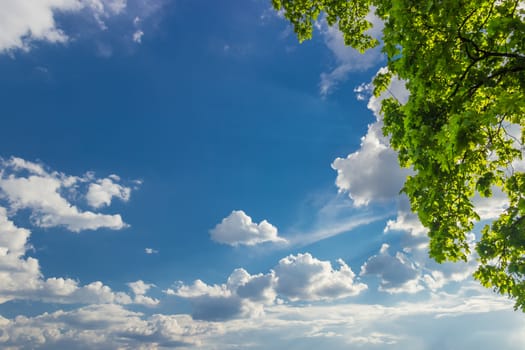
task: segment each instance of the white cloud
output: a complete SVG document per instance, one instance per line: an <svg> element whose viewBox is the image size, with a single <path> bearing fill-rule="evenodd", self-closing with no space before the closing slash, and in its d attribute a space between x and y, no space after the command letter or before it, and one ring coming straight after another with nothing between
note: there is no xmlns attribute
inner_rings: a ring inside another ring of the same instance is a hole
<svg viewBox="0 0 525 350"><path fill-rule="evenodd" d="M141 43L142 42L142 38L144 34L145 33L141 30L136 30L133 34L133 38L132 36L133 41L137 43Z"/></svg>
<svg viewBox="0 0 525 350"><path fill-rule="evenodd" d="M328 26L325 20L317 23L317 27L320 31L323 37L325 44L332 53L336 61L336 67L330 72L321 74L320 89L321 96L326 96L340 83L347 79L349 73L359 71L364 71L373 67L383 60L384 56L381 51L380 46L367 51L363 54L357 50L345 45L342 34L336 26ZM371 10L367 19L373 24L373 28L368 33L376 38L380 38L383 26L382 22Z"/></svg>
<svg viewBox="0 0 525 350"><path fill-rule="evenodd" d="M492 189L492 197L482 197L478 194L475 195L473 199L474 208L476 212L480 217L481 220L486 220L495 219L499 217L508 207L509 203L507 195L498 187L494 186Z"/></svg>
<svg viewBox="0 0 525 350"><path fill-rule="evenodd" d="M135 42L140 44L142 42L142 38L144 34L140 27L142 21L140 17L135 17L133 20L133 24L136 29L132 36L132 40Z"/></svg>
<svg viewBox="0 0 525 350"><path fill-rule="evenodd" d="M62 173L45 171L41 165L16 158L0 161L0 198L7 199L10 211L16 211L22 209L30 209L33 224L42 227L49 227L62 226L73 232L89 229L94 230L101 228L120 229L127 227L119 214L110 215L81 210L66 198L64 194L77 195L76 184L90 182L87 198L92 205L100 205L111 202L111 196L116 196L125 200L129 198L130 189L113 183L110 178L99 180L93 178L89 174L83 178L66 175ZM27 171L27 176L23 173Z"/></svg>
<svg viewBox="0 0 525 350"><path fill-rule="evenodd" d="M130 197L131 188L119 185L114 181L119 181L119 177L111 176L104 179L100 179L95 183L90 183L88 191L86 197L88 204L94 208L99 208L105 206L109 206L113 197L119 198L124 201L128 201Z"/></svg>
<svg viewBox="0 0 525 350"><path fill-rule="evenodd" d="M388 90L379 97L371 97L368 104L368 108L373 111L377 119L375 123L369 125L367 134L361 140L360 149L350 154L345 158L336 158L332 164L332 168L337 171L336 184L340 191L347 192L357 206L363 206L375 201L385 201L393 199L398 196L407 176L413 172L409 169L400 168L397 153L390 147L388 138L383 135L382 131L383 125L382 118L379 112L381 101L392 94L402 103L409 97L404 82L394 78Z"/></svg>
<svg viewBox="0 0 525 350"><path fill-rule="evenodd" d="M318 227L310 231L294 235L288 239L290 244L304 246L347 232L351 231L359 227L364 226L385 218L383 214L382 216L355 216L333 222L317 225Z"/></svg>
<svg viewBox="0 0 525 350"><path fill-rule="evenodd" d="M127 310L123 306L114 304L92 305L66 311L61 310L32 317L19 316L12 319L0 317L0 346L4 348L36 348L155 349L159 348L218 349L224 350L244 348L263 349L325 348L337 350L358 347L364 349L416 349L469 348L518 350L525 346L523 321L525 317L521 312L513 312L511 302L477 286L465 286L453 294L436 292L423 300L398 302L391 305L340 303L330 305L322 304L304 305L276 304L267 306L267 312L255 318L232 319L219 322L198 321L184 314L174 315L160 314L148 315ZM242 280L245 275L241 272L238 277Z"/></svg>
<svg viewBox="0 0 525 350"><path fill-rule="evenodd" d="M415 293L425 288L419 283L420 277L420 271L404 254L397 252L395 256L391 256L388 252L389 244L383 244L378 254L371 257L362 265L360 275L364 276L369 275L374 275L381 278L381 282L379 290L391 293Z"/></svg>
<svg viewBox="0 0 525 350"><path fill-rule="evenodd" d="M149 297L145 295L149 289L155 286L154 284L145 283L141 280L136 281L128 283L129 288L130 288L135 296L134 299L134 303L137 304L151 307L159 305L159 300L154 298Z"/></svg>
<svg viewBox="0 0 525 350"><path fill-rule="evenodd" d="M84 286L79 286L77 281L71 279L57 278L53 277L44 279L37 259L26 256L29 245L30 230L16 227L12 221L8 219L6 209L0 206L0 303L12 300L39 300L58 303L79 303L83 304L96 303L131 303L131 299L126 294L113 292L109 287L98 281Z"/></svg>
<svg viewBox="0 0 525 350"><path fill-rule="evenodd" d="M190 285L186 285L180 282L172 289L164 290L165 294L187 299L191 302L193 311L192 316L197 319L219 321L237 318L246 318L261 317L265 312L266 307L280 303L284 299L294 302L303 301L335 300L359 294L368 287L364 284L355 282L355 275L352 271L342 260L338 260L339 269L334 269L329 261L322 261L313 257L308 253L303 254L291 255L280 260L277 266L267 274L250 275L246 270L240 268L233 271L226 283L209 285L201 280L196 280Z"/></svg>
<svg viewBox="0 0 525 350"><path fill-rule="evenodd" d="M211 239L217 242L233 246L246 245L251 246L265 242L286 243L286 240L278 236L277 228L265 220L261 221L259 224L252 222L252 219L241 210L232 211L232 212L229 216L223 219L221 223L217 224L215 228L210 231Z"/></svg>
<svg viewBox="0 0 525 350"><path fill-rule="evenodd" d="M158 254L159 251L152 248L145 248L145 250L144 250L146 254L150 255L151 254Z"/></svg>
<svg viewBox="0 0 525 350"><path fill-rule="evenodd" d="M197 280L191 285L185 285L180 283L175 289L169 289L164 292L168 295L175 295L179 297L187 299L191 302L193 311L192 315L194 319L218 321L241 317L246 318L259 316L264 313L263 307L274 302L275 296L273 289L275 282L275 278L273 273L265 274L251 275L243 269L235 269L228 279L227 283L219 285L208 285L201 280Z"/></svg>
<svg viewBox="0 0 525 350"><path fill-rule="evenodd" d="M125 293L112 291L110 287L99 281L80 286L79 282L68 278L56 277L45 278L41 272L39 261L29 255L30 246L29 241L31 233L28 229L17 227L10 217L15 215L19 209L29 209L34 223L43 227L62 225L73 231L77 230L102 227L117 228L111 225L106 225L107 220L116 217L88 212L81 212L66 199L62 194L74 197L79 194L77 186L96 180L92 174L81 177L67 176L63 173L47 171L43 165L16 158L6 160L0 159L0 200L6 207L0 205L0 303L12 300L39 300L44 302L89 304L94 303L117 303L128 304L134 301ZM122 222L119 217L121 227Z"/></svg>
<svg viewBox="0 0 525 350"><path fill-rule="evenodd" d="M64 43L68 41L69 37L63 30L59 28L55 20L56 15L60 13L79 13L85 10L89 11L96 19L103 28L104 26L102 19L122 13L126 8L126 0L41 0L37 1L27 0L2 0L2 11L0 11L0 52L17 49L29 50L33 41L43 41L53 43Z"/></svg>
<svg viewBox="0 0 525 350"><path fill-rule="evenodd" d="M407 176L411 173L409 169L401 169L397 157L397 153L389 147L387 142L382 135L382 122L377 122L370 125L366 136L362 138L361 146L359 150L348 155L347 158L336 158L332 164L332 168L337 171L336 185L342 191L346 191L353 200L356 206L368 205L372 201L384 201L392 199L398 196Z"/></svg>
<svg viewBox="0 0 525 350"><path fill-rule="evenodd" d="M129 311L118 305L108 304L106 305L92 305L70 311L58 311L51 313L47 313L31 318L20 316L13 320L1 319L2 327L0 334L0 344L4 347L24 348L65 349L81 348L100 349L147 349L188 347L199 344L198 337L204 337L208 334L215 334L219 332L216 325L195 321L185 315L167 315L157 314L147 317L141 313Z"/></svg>
<svg viewBox="0 0 525 350"><path fill-rule="evenodd" d="M145 283L144 281L140 280L137 281L128 283L128 285L135 295L145 295L150 288L156 286L153 284Z"/></svg>
<svg viewBox="0 0 525 350"><path fill-rule="evenodd" d="M354 283L355 275L348 265L341 259L338 259L339 269L334 269L329 261L322 261L315 258L309 253L292 255L280 260L278 265L275 268L275 274L277 278L276 290L278 294L293 301L302 300L329 300L358 295L368 287L364 283Z"/></svg>

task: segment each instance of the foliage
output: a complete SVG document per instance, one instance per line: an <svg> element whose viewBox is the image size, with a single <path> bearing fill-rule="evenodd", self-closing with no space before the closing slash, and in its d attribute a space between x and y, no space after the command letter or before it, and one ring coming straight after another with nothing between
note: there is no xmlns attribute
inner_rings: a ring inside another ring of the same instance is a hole
<svg viewBox="0 0 525 350"><path fill-rule="evenodd" d="M509 207L496 221L484 228L476 247L480 265L474 276L485 286L516 299L515 307L525 311L525 174L512 168L522 156L524 115L525 111L525 6L522 1L496 0L273 0L274 8L281 11L293 26L301 41L312 37L312 26L323 12L329 25L338 25L346 44L363 51L380 44L366 33L371 26L367 18L370 8L384 23L382 49L387 58L388 73L378 75L374 82L376 96L385 90L392 76L403 78L410 93L408 101L402 105L393 97L383 101L384 133L390 136L391 146L398 152L401 165L415 169L415 175L408 177L403 190L409 197L412 208L429 231L431 255L437 262L466 260L470 252L467 235L479 219L472 200L475 195L490 197L495 186L501 187L509 197ZM513 135L510 129L520 129L519 135Z"/></svg>

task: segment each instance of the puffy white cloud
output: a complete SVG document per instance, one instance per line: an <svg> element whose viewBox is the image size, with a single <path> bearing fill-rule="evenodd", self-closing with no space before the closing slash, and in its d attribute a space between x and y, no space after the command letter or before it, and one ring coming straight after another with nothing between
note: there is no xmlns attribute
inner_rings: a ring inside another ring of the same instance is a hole
<svg viewBox="0 0 525 350"><path fill-rule="evenodd" d="M132 291L135 296L133 302L136 304L153 307L159 304L159 300L154 298L149 297L145 295L151 287L156 285L147 283L139 279L138 281L128 283L128 285Z"/></svg>
<svg viewBox="0 0 525 350"><path fill-rule="evenodd" d="M257 244L266 242L283 243L288 242L283 238L278 236L277 228L265 220L261 221L259 224L252 222L252 218L244 213L242 210L234 210L229 216L225 218L210 231L211 238L217 242L234 246L245 245L252 246Z"/></svg>
<svg viewBox="0 0 525 350"><path fill-rule="evenodd" d="M128 304L134 302L126 293L112 291L110 287L98 281L85 285L79 285L79 282L68 278L56 277L45 278L40 269L39 261L29 255L29 240L31 233L28 229L17 227L10 217L15 215L19 209L30 209L31 217L36 225L46 227L60 225L64 225L71 230L75 230L113 226L105 224L104 217L115 217L87 212L81 212L62 195L78 196L77 185L97 180L90 174L81 178L48 171L42 165L17 158L6 160L0 159L0 199L7 207L0 206L0 303L12 300L39 300L44 302L89 304L94 303L117 303ZM156 300L137 294L134 303L153 304ZM116 176L112 176L112 180L117 180Z"/></svg>
<svg viewBox="0 0 525 350"><path fill-rule="evenodd" d="M132 290L135 295L145 295L150 288L156 286L153 284L145 283L144 281L140 280L137 281L128 283L129 288Z"/></svg>
<svg viewBox="0 0 525 350"><path fill-rule="evenodd" d="M403 232L404 235L401 243L404 251L408 253L415 249L426 250L428 246L428 237L427 235L428 229L423 226L416 214L411 211L409 200L405 195L402 195L397 202L398 209L396 219L392 220L388 220L384 229L384 233L399 232Z"/></svg>
<svg viewBox="0 0 525 350"><path fill-rule="evenodd" d="M280 260L278 265L275 268L275 274L277 278L276 290L278 294L283 296L293 301L300 300L312 300L335 299L357 295L368 287L362 283L354 283L355 275L349 266L347 266L343 260L338 259L339 269L334 269L329 261L322 261L315 258L309 253L292 255Z"/></svg>
<svg viewBox="0 0 525 350"><path fill-rule="evenodd" d="M109 178L100 179L95 183L91 183L89 186L88 193L85 195L89 205L95 208L99 208L105 205L109 206L113 197L119 198L124 201L128 201L130 197L131 192L131 188L119 185L120 184L115 183L115 177L107 177ZM118 176L116 179L118 180Z"/></svg>
<svg viewBox="0 0 525 350"><path fill-rule="evenodd" d="M66 311L61 310L32 317L19 316L12 319L0 317L0 348L39 348L142 349L175 348L235 349L242 348L265 349L315 348L344 349L359 347L365 349L393 349L449 347L471 348L474 344L481 349L502 348L513 350L522 349L525 344L522 338L524 314L512 311L512 302L475 286L465 286L453 294L443 293L432 294L427 298L396 303L387 306L372 304L337 303L329 305L318 303L311 305L276 304L267 306L268 311L256 318L224 320L220 323L195 320L187 315L145 314L127 310L124 306L114 304L92 305ZM243 279L246 275L239 271L233 282Z"/></svg>
<svg viewBox="0 0 525 350"><path fill-rule="evenodd" d="M58 13L79 13L84 10L89 11L104 28L102 19L122 13L126 7L126 0L41 0L37 1L27 0L3 0L0 15L0 52L15 49L29 50L33 41L44 41L52 43L66 43L69 39L68 35L61 29L57 25L55 18Z"/></svg>
<svg viewBox="0 0 525 350"><path fill-rule="evenodd" d="M192 316L197 319L218 321L239 318L259 317L263 315L266 307L280 303L284 299L294 302L299 301L334 300L359 294L368 287L364 284L355 282L355 275L352 271L342 260L338 260L339 269L334 269L329 261L322 261L313 257L308 253L303 254L291 255L280 260L277 266L267 274L250 275L246 270L240 268L233 271L226 283L209 285L201 280L196 280L190 285L186 285L180 282L172 289L165 290L165 294L181 297L190 301L193 308Z"/></svg>
<svg viewBox="0 0 525 350"><path fill-rule="evenodd" d="M473 273L477 266L474 250L475 235L470 233L467 239L470 246L471 252L467 262L454 262L436 263L433 259L428 256L428 245L429 239L427 235L427 229L423 227L416 215L410 211L410 207L407 199L404 195L398 203L398 211L396 220L389 220L384 230L385 233L390 233L396 231L403 233L399 242L402 249L406 255L400 255L411 260L413 268L417 269L419 281L413 280L412 287L416 287L420 288L425 285L432 290L440 289L450 282L458 282L466 280ZM392 268L385 264L387 271ZM391 259L394 257L384 258ZM377 275L381 276L382 272ZM421 280L424 284L420 284Z"/></svg>
<svg viewBox="0 0 525 350"><path fill-rule="evenodd" d="M245 318L257 316L263 314L263 306L273 303L275 298L275 293L273 287L275 283L274 273L266 274L251 275L243 269L237 269L229 277L227 283L219 285L208 285L201 280L197 280L191 285L180 284L174 289L169 289L164 292L168 295L173 295L190 300L193 309L192 316L196 319L218 321L241 317Z"/></svg>
<svg viewBox="0 0 525 350"><path fill-rule="evenodd" d="M26 229L16 227L13 222L8 219L6 209L0 206L0 303L2 303L15 298L20 291L33 290L39 287L41 282L38 260L30 257L24 258L28 245L28 240L30 235L30 231Z"/></svg>
<svg viewBox="0 0 525 350"><path fill-rule="evenodd" d="M408 174L410 174L410 170L400 168L396 152L391 149L382 135L382 123L377 122L370 125L366 136L362 138L360 149L344 158L336 158L332 164L332 168L337 171L336 185L342 191L347 191L356 206L368 205L371 201L384 201L389 200L398 196Z"/></svg>
<svg viewBox="0 0 525 350"><path fill-rule="evenodd" d="M21 209L30 209L33 224L42 227L48 227L63 226L69 230L75 232L88 229L95 230L100 228L121 229L127 227L119 214L110 215L81 210L70 202L64 195L70 194L72 198L78 194L75 186L79 183L95 181L89 185L88 200L91 204L101 205L105 203L109 204L112 196L117 196L125 200L129 198L130 189L113 183L111 178L98 180L92 179L92 175L81 177L68 176L62 173L45 171L41 165L17 158L0 161L0 198L5 198L8 202L9 208L14 211Z"/></svg>
<svg viewBox="0 0 525 350"><path fill-rule="evenodd" d="M81 212L77 207L70 204L66 199L61 196L59 192L63 184L59 179L49 177L31 176L27 178L17 178L13 176L0 179L0 188L2 192L8 199L12 208L17 209L23 209L28 208L33 210L32 215L33 223L38 226L43 227L65 226L69 230L75 232L88 229L94 230L105 227L112 229L120 229L126 227L120 215L108 215L90 212Z"/></svg>
<svg viewBox="0 0 525 350"><path fill-rule="evenodd" d="M357 151L350 154L345 158L336 158L332 164L332 168L337 171L336 184L340 191L347 192L357 206L363 206L375 201L386 201L397 197L408 175L412 173L411 169L401 168L398 161L397 152L390 148L389 139L382 134L383 122L379 112L382 100L391 95L395 96L399 101L404 102L409 97L404 82L394 78L388 91L377 98L372 96L369 101L368 108L373 111L377 119L375 123L369 125L367 134L361 140L361 146Z"/></svg>
<svg viewBox="0 0 525 350"><path fill-rule="evenodd" d="M144 252L149 255L154 254L158 254L159 251L152 248L145 248Z"/></svg>
<svg viewBox="0 0 525 350"><path fill-rule="evenodd" d="M395 220L389 220L386 225L384 232L387 233L391 231L404 231L415 237L426 237L428 229L423 226L416 215L410 209L407 196L403 196L401 200L398 203L398 209L397 216Z"/></svg>
<svg viewBox="0 0 525 350"><path fill-rule="evenodd" d="M167 315L157 314L147 317L140 313L127 310L119 305L107 304L105 305L92 305L70 311L58 311L51 313L46 313L32 318L20 316L12 320L1 319L2 329L0 333L0 343L1 347L54 349L61 348L120 349L147 349L187 347L199 344L199 337L219 333L217 326L209 323L200 322L193 320L186 315Z"/></svg>

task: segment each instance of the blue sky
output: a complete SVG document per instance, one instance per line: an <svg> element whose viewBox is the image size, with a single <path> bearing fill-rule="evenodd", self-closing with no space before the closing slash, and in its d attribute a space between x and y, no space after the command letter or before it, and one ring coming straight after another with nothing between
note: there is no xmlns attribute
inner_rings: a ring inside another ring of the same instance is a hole
<svg viewBox="0 0 525 350"><path fill-rule="evenodd" d="M0 14L0 92L3 108L0 168L0 348L180 349L494 349L524 349L524 314L512 310L512 302L478 286L470 276L476 265L475 255L467 263L438 265L427 257L425 232L399 191L410 170L401 169L381 130L380 99L371 97L369 82L385 62L378 49L361 55L343 45L338 31L319 21L313 40L299 45L287 22L271 10L269 1L83 0L2 0ZM506 200L498 191L492 200L475 200L483 220L492 220L505 206ZM408 98L402 82L395 80L389 90L400 100ZM375 18L374 36L380 33L381 25Z"/></svg>

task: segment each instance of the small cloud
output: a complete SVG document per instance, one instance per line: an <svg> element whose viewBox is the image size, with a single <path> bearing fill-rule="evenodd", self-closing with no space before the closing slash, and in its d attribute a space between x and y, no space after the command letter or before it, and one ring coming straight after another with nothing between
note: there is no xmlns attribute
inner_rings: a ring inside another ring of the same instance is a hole
<svg viewBox="0 0 525 350"><path fill-rule="evenodd" d="M281 243L285 243L288 241L283 238L278 236L278 232L277 228L265 220L261 221L259 224L252 222L252 218L245 214L243 210L232 211L232 212L229 216L223 219L221 223L217 224L215 228L210 231L211 238L216 242L233 246L246 245L251 246L266 242Z"/></svg>
<svg viewBox="0 0 525 350"><path fill-rule="evenodd" d="M142 41L142 38L144 34L145 33L141 30L138 30L134 32L132 37L134 42L139 43L139 45Z"/></svg>
<svg viewBox="0 0 525 350"><path fill-rule="evenodd" d="M86 194L86 198L90 206L94 208L98 208L110 205L113 197L118 198L126 202L129 200L131 192L131 188L119 185L115 182L120 181L120 178L116 175L110 175L108 178L100 179L95 183L91 183L89 186L88 193Z"/></svg>
<svg viewBox="0 0 525 350"><path fill-rule="evenodd" d="M133 302L136 304L142 305L150 307L157 306L160 302L158 299L152 298L145 295L151 287L155 287L155 284L146 283L141 280L137 280L139 281L127 283L129 287L135 296Z"/></svg>
<svg viewBox="0 0 525 350"><path fill-rule="evenodd" d="M148 254L158 254L159 252L159 251L152 248L145 248L145 253Z"/></svg>

